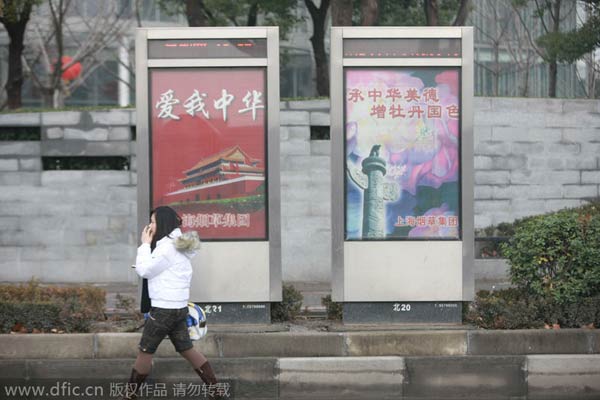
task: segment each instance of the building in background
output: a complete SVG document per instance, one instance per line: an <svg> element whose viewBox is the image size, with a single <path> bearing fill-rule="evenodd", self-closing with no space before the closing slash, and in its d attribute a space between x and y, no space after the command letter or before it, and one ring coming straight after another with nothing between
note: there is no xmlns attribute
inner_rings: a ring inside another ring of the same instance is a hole
<svg viewBox="0 0 600 400"><path fill-rule="evenodd" d="M475 95L482 96L539 97L548 97L548 65L544 63L531 41L544 33L543 24L550 27L550 22L547 14L544 22L537 16L535 3L530 1L527 7L516 9L511 6L512 0L474 0L468 23L474 26ZM586 97L585 87L586 73L578 72L578 64L559 64L557 79L557 97L565 98ZM581 8L577 1L564 1L561 8L560 30L564 32L576 29L586 16L581 14Z"/></svg>
<svg viewBox="0 0 600 400"><path fill-rule="evenodd" d="M536 52L528 37L528 31L534 37L541 34L541 22L535 15L533 2L521 12L521 17L525 23L526 29L511 5L511 0L473 0L469 21L475 28L475 95L483 96L546 97L548 92L548 67ZM84 84L75 89L65 101L66 106L128 105L135 104L134 49L134 35L136 26L188 26L185 15L171 15L160 8L157 0L137 0L140 6L139 19L134 10L135 0L119 0L120 7L130 20L127 29L119 40L102 51L98 57L98 64L85 80ZM312 22L303 0L299 0L295 11L298 22L290 31L287 40L281 41L281 65L280 85L282 98L316 97L315 71L310 38L312 34ZM575 64L558 64L557 97L567 98L586 97L590 79L595 79L594 74L590 74L590 65L582 61ZM565 1L561 12L562 16L560 24L563 31L574 29L585 17L574 1ZM68 17L72 20L94 17L99 9L97 0L78 0ZM23 88L23 107L38 107L42 105L42 95L30 79L26 79ZM27 41L37 41L35 31L44 25L44 13L49 12L43 2L34 12L28 26ZM5 83L7 74L8 38L5 30L0 29L0 82ZM66 55L76 50L79 43L67 43ZM83 31L87 29L84 23L76 24ZM326 49L330 48L326 37Z"/></svg>

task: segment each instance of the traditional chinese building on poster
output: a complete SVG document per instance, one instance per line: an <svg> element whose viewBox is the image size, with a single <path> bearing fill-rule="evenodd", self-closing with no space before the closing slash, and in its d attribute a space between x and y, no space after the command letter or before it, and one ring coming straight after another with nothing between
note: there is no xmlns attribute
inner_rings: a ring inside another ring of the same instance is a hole
<svg viewBox="0 0 600 400"><path fill-rule="evenodd" d="M165 199L166 203L179 203L231 198L250 196L257 193L264 182L264 167L259 166L261 160L252 158L239 146L234 146L200 160L191 168L183 172L186 176L178 180L185 188L166 194Z"/></svg>
<svg viewBox="0 0 600 400"><path fill-rule="evenodd" d="M141 231L148 223L151 210L168 205L179 215L182 234L196 232L203 243L198 255L191 260L195 271L191 280L189 300L212 310L211 321L218 324L243 323L270 324L270 302L281 302L282 285L281 278L279 111L279 32L277 27L164 27L138 28L136 36L136 97L138 196L138 226ZM248 310L248 304L261 308Z"/></svg>

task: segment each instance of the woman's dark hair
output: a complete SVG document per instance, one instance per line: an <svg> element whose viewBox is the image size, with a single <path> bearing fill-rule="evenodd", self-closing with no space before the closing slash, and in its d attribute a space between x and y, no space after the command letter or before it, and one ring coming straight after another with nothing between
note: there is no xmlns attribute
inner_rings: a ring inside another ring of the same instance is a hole
<svg viewBox="0 0 600 400"><path fill-rule="evenodd" d="M151 245L152 251L155 247L157 242L166 236L168 236L173 230L181 225L181 219L177 213L171 207L165 206L161 206L151 211L150 215L154 214L156 222L156 231L153 239Z"/></svg>

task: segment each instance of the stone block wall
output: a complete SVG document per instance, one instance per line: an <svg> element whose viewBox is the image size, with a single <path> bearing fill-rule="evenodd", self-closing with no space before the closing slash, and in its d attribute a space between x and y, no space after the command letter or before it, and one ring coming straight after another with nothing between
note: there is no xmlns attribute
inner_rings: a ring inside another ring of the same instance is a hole
<svg viewBox="0 0 600 400"><path fill-rule="evenodd" d="M131 139L131 110L115 110L104 112L50 112L19 114L0 114L0 125L5 131L20 127L39 127L41 136L40 141L0 141L0 281L23 282L34 277L43 282L133 282L135 278L130 266L135 256L136 236L136 194L135 143ZM78 156L123 156L129 158L133 169L118 171L84 170L43 170L42 157Z"/></svg>
<svg viewBox="0 0 600 400"><path fill-rule="evenodd" d="M41 141L13 142L0 141L0 281L25 281L34 276L45 282L135 282L135 277L129 266L133 261L138 240L136 230L136 172L135 143L131 137L131 127L135 125L135 113L131 110L115 110L108 112L51 112L20 114L0 114L0 127L41 126ZM525 216L580 205L588 199L598 197L600 184L600 102L592 100L476 98L474 103L475 183L475 226L480 228ZM288 281L313 281L326 282L330 280L331 249L330 140L311 140L311 126L329 126L329 100L312 101L281 103L281 211L283 280ZM42 156L124 156L130 158L131 171L42 171Z"/></svg>
<svg viewBox="0 0 600 400"><path fill-rule="evenodd" d="M475 165L475 227L481 228L502 222L509 222L521 217L553 211L567 207L574 207L599 196L600 176L600 102L595 100L476 98L474 115Z"/></svg>
<svg viewBox="0 0 600 400"><path fill-rule="evenodd" d="M288 281L330 281L331 247L331 179L330 140L311 140L311 125L322 126L329 126L329 101L311 101L309 102L289 102L282 104L280 117L281 161L281 211L283 280Z"/></svg>

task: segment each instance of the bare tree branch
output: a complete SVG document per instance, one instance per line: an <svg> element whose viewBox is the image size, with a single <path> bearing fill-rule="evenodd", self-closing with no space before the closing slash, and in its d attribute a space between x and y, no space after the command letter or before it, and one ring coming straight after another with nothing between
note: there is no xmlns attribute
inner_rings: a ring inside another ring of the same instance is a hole
<svg viewBox="0 0 600 400"><path fill-rule="evenodd" d="M28 55L27 67L34 83L45 96L45 103L49 105L50 97L54 98L53 105L58 106L78 87L84 84L85 80L104 63L99 55L119 40L126 30L130 21L130 11L119 7L118 0L106 0L96 3L95 15L89 15L77 6L85 3L77 3L70 0L48 0L48 14L36 13L37 23L34 27L38 41L36 41L38 50ZM80 62L83 73L78 77L70 81L63 80L63 73ZM63 55L66 49L66 42L73 46L75 51L68 63L63 60ZM48 65L41 72L35 68L40 58L44 61L43 65ZM50 21L42 28L41 22ZM56 57L56 61L51 62L49 57ZM138 4L136 0L136 13Z"/></svg>

